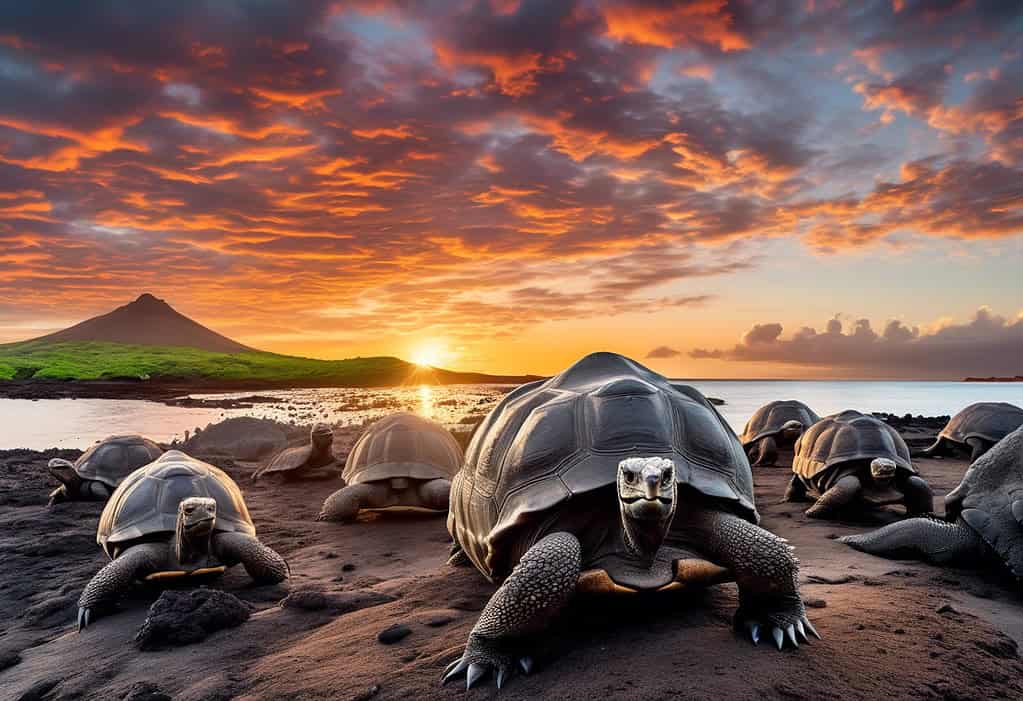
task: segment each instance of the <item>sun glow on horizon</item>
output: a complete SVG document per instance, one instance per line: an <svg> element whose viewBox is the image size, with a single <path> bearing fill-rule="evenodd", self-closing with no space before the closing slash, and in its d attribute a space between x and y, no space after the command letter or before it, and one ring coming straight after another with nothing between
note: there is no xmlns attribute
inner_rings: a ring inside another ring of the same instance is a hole
<svg viewBox="0 0 1023 701"><path fill-rule="evenodd" d="M416 365L422 368L436 367L446 355L444 348L439 342L431 341L413 349L411 353L411 361Z"/></svg>

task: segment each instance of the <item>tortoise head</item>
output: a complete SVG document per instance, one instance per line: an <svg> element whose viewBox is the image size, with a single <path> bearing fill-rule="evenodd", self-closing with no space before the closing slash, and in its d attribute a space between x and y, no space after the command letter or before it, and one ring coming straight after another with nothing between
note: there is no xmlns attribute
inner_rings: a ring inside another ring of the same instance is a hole
<svg viewBox="0 0 1023 701"><path fill-rule="evenodd" d="M216 524L217 503L214 499L205 497L189 497L179 502L176 524L175 541L174 545L179 562L186 562L195 554L208 551L209 542Z"/></svg>
<svg viewBox="0 0 1023 701"><path fill-rule="evenodd" d="M885 486L891 483L896 474L897 466L895 462L887 458L876 458L870 463L871 476L874 482L881 486Z"/></svg>
<svg viewBox="0 0 1023 701"><path fill-rule="evenodd" d="M662 457L637 457L624 459L619 463L617 485L621 516L627 543L636 555L652 561L665 537L674 515L677 493L674 462Z"/></svg>
<svg viewBox="0 0 1023 701"><path fill-rule="evenodd" d="M795 442L800 436L803 430L803 424L797 420L789 420L782 425L780 433L781 433L782 437L788 441Z"/></svg>
<svg viewBox="0 0 1023 701"><path fill-rule="evenodd" d="M321 449L332 445L333 441L333 432L330 426L324 423L316 423L311 430L311 441L314 446Z"/></svg>
<svg viewBox="0 0 1023 701"><path fill-rule="evenodd" d="M76 491L81 479L76 470L74 464L66 460L59 458L54 458L49 461L47 467L50 474L70 489Z"/></svg>

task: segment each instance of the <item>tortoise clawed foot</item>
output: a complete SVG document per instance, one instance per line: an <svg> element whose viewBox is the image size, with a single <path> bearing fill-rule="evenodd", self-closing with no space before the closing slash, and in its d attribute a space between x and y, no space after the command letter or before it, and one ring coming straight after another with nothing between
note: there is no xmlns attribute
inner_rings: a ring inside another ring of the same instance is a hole
<svg viewBox="0 0 1023 701"><path fill-rule="evenodd" d="M787 644L793 648L798 648L801 642L808 642L811 635L821 640L821 637L806 615L801 601L797 597L794 601L786 600L760 608L760 612L752 611L747 612L742 607L736 615L736 628L745 630L750 639L755 645L759 643L762 631L770 631L770 636L778 650L784 649Z"/></svg>
<svg viewBox="0 0 1023 701"><path fill-rule="evenodd" d="M523 674L529 675L533 668L533 660L530 656L515 657L499 650L499 644L472 636L462 657L448 665L442 678L442 684L446 684L465 673L466 690L476 686L489 676L493 676L497 688L501 689L516 670L521 670Z"/></svg>

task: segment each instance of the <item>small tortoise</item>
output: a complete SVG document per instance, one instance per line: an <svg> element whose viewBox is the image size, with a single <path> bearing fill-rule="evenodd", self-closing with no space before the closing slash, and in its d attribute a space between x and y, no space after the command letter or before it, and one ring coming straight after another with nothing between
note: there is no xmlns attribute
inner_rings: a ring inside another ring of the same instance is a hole
<svg viewBox="0 0 1023 701"><path fill-rule="evenodd" d="M252 479L255 481L263 477L280 476L290 479L308 477L316 473L322 476L324 468L328 468L337 462L332 450L334 436L330 425L319 423L311 428L309 444L285 449L272 458L266 466L254 473Z"/></svg>
<svg viewBox="0 0 1023 701"><path fill-rule="evenodd" d="M792 448L804 430L820 420L819 416L805 404L796 400L772 401L757 410L747 423L740 439L752 466L770 466L775 465L780 448Z"/></svg>
<svg viewBox="0 0 1023 701"><path fill-rule="evenodd" d="M532 645L576 592L617 593L689 589L729 581L738 582L740 605L734 623L758 643L762 627L780 648L816 632L808 620L798 589L798 562L786 542L758 526L751 469L737 437L710 403L693 387L675 385L633 360L609 352L588 355L554 378L520 386L493 409L476 432L467 450L465 466L454 478L447 526L456 544L452 560L467 559L490 581L503 582L485 607L468 640L464 653L445 673L444 682L464 674L470 688L492 671L499 687L517 666L527 673L532 669Z"/></svg>
<svg viewBox="0 0 1023 701"><path fill-rule="evenodd" d="M48 462L48 470L62 484L50 494L50 504L78 500L106 500L123 480L135 470L159 458L165 452L155 442L139 435L113 436L91 447L74 463L56 457Z"/></svg>
<svg viewBox="0 0 1023 701"><path fill-rule="evenodd" d="M930 513L933 507L933 495L929 486L912 465L908 447L896 430L881 420L854 410L845 411L826 417L807 429L796 443L792 469L794 473L785 496L786 501L805 501L811 495L817 502L804 513L811 518L830 518L844 508L857 502L877 506L902 503L910 514Z"/></svg>
<svg viewBox="0 0 1023 701"><path fill-rule="evenodd" d="M945 521L932 518L907 519L868 533L842 537L838 540L860 551L891 558L913 557L937 564L973 567L987 561L1004 563L1017 579L1023 580L1023 425L1002 440L970 466L958 487L945 497Z"/></svg>
<svg viewBox="0 0 1023 701"><path fill-rule="evenodd" d="M462 451L455 438L442 425L410 413L397 413L375 422L362 434L348 455L342 476L347 486L335 492L325 500L318 520L335 521L350 521L355 519L361 509L379 509L393 507L414 507L447 512L451 480L461 467Z"/></svg>
<svg viewBox="0 0 1023 701"><path fill-rule="evenodd" d="M102 512L97 532L97 541L112 560L89 581L79 600L78 629L88 627L95 607L112 603L130 588L135 580L155 581L193 577L198 578L221 574L229 567L241 563L252 578L263 583L279 583L289 575L288 566L282 557L256 539L254 526L237 484L222 470L176 451L169 451L156 461L134 472L113 493Z"/></svg>
<svg viewBox="0 0 1023 701"><path fill-rule="evenodd" d="M953 454L962 449L969 450L971 463L976 460L1004 437L1023 424L1023 408L1004 402L982 402L969 405L953 417L939 434L935 443L918 454L919 457L934 457Z"/></svg>

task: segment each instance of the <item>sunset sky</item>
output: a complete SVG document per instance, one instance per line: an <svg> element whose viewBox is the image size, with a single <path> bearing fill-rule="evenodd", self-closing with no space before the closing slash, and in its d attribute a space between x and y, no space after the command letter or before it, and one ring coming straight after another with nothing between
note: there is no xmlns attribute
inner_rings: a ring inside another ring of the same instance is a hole
<svg viewBox="0 0 1023 701"><path fill-rule="evenodd" d="M250 346L329 359L371 354L427 358L440 366L481 371L551 373L591 350L616 350L678 377L948 377L1023 373L1023 3L971 1L783 2L553 0L115 2L4 0L0 8L0 343L42 335L151 292L205 324Z"/></svg>

